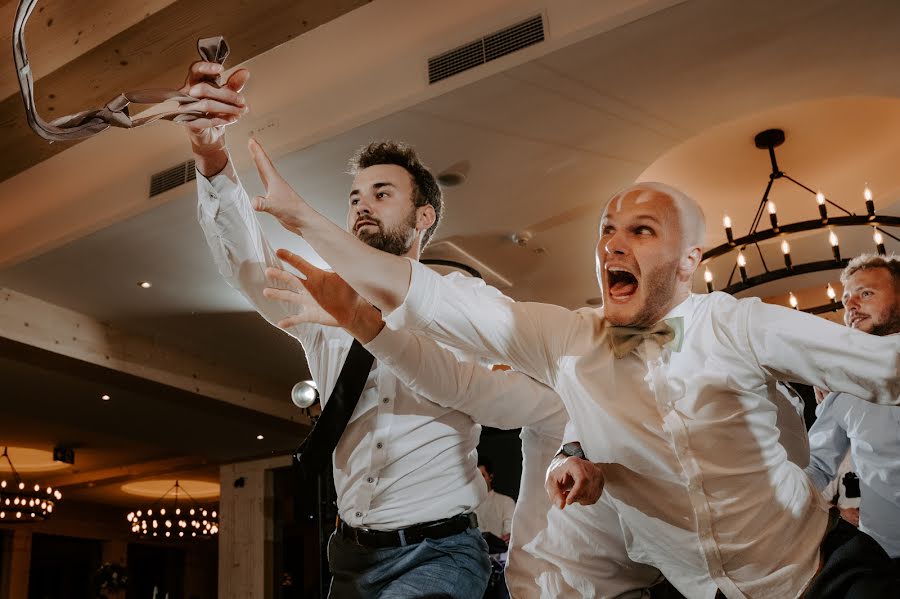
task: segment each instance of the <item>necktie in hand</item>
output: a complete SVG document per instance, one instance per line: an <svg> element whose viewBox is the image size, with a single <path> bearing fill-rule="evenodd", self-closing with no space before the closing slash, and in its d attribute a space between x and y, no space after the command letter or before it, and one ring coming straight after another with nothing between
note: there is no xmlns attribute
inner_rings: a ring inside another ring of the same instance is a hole
<svg viewBox="0 0 900 599"><path fill-rule="evenodd" d="M683 340L683 317L674 317L659 322L651 328L643 328L619 326L610 326L607 330L609 341L616 358L621 358L632 352L646 339L654 339L662 348L671 342L673 351L680 351Z"/></svg>
<svg viewBox="0 0 900 599"><path fill-rule="evenodd" d="M33 77L25 46L25 26L38 0L21 0L16 13L13 32L13 51L21 94L24 101L28 123L34 132L48 141L66 141L85 138L99 133L110 127L131 128L138 127L160 120L168 120L176 122L187 122L206 116L198 111L184 111L178 108L148 115L132 117L129 112L129 104L153 105L173 101L181 105L193 103L196 99L177 90L167 89L149 89L129 91L120 94L98 109L88 110L61 117L50 122L45 122L37 112L33 87ZM198 40L198 52L204 61L223 64L230 50L222 36Z"/></svg>

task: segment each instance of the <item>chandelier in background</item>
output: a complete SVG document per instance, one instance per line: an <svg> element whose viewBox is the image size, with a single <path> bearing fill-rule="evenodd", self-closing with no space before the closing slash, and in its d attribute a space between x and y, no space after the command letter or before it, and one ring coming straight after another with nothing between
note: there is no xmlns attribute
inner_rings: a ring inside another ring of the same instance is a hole
<svg viewBox="0 0 900 599"><path fill-rule="evenodd" d="M142 537L155 537L173 540L183 540L189 538L210 538L219 532L219 521L217 511L203 508L176 480L173 486L147 509L134 511L126 515L133 533ZM173 503L166 508L167 498L174 499Z"/></svg>
<svg viewBox="0 0 900 599"><path fill-rule="evenodd" d="M735 239L731 219L725 214L723 221L727 242L703 253L701 264L708 264L703 275L708 292L715 290L712 274L708 266L710 261L736 252L728 281L720 290L732 294L778 280L804 274L844 268L850 260L841 256L839 241L835 228L851 226L872 226L874 248L880 255L885 255L884 236L900 241L898 237L887 231L884 227L900 227L900 217L876 214L871 190L866 186L863 193L867 213L858 215L829 199L821 191L817 191L798 181L780 169L775 156L775 148L785 143L785 132L780 129L768 129L757 134L754 139L756 147L768 151L772 170L754 219L746 235ZM775 181L784 178L815 197L818 210L818 218L792 223L780 223L777 216L777 207L769 196ZM788 236L818 229L828 229L831 258L801 263L793 263ZM781 248L784 263L783 267L769 268L759 246L761 241L782 237ZM843 306L836 298L836 292L829 282L825 291L828 303L803 310L816 314L839 309ZM752 275L747 272L747 262L744 252L748 246L756 247L764 272ZM759 226L767 211L771 228L760 230ZM788 300L792 308L799 309L797 298L790 291ZM828 214L829 205L839 211L839 215Z"/></svg>
<svg viewBox="0 0 900 599"><path fill-rule="evenodd" d="M0 523L25 523L42 521L48 519L54 510L56 503L62 496L59 490L54 490L51 486L43 487L38 484L31 485L24 482L14 467L8 452L8 447L4 446L3 452L0 456L0 464L5 458L12 475L12 480L0 479Z"/></svg>

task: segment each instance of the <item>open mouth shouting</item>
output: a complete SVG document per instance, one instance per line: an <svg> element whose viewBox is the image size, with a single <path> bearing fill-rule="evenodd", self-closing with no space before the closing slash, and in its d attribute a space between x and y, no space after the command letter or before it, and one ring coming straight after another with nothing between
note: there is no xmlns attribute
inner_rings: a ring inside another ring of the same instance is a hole
<svg viewBox="0 0 900 599"><path fill-rule="evenodd" d="M611 265L607 264L605 269L608 294L611 301L618 303L625 303L631 300L638 291L639 283L638 276L628 267L617 265Z"/></svg>

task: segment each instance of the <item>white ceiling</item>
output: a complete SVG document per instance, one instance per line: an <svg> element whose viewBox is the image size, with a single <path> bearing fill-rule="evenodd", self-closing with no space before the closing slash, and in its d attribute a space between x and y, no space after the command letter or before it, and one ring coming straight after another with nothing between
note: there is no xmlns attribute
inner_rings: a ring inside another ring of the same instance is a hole
<svg viewBox="0 0 900 599"><path fill-rule="evenodd" d="M724 241L720 217L727 211L740 235L748 226L768 178L768 156L753 146L753 135L763 128L782 127L788 140L777 152L782 169L854 211L863 211L861 193L864 182L874 190L878 210L900 216L900 77L900 2L885 0L807 2L690 0L375 120L279 158L276 165L303 196L336 222L343 224L349 177L344 174L347 157L358 147L378 137L410 141L436 172L465 159L472 165L466 184L446 190L447 213L436 240L450 240L513 283L506 291L514 297L578 307L597 294L593 260L597 217L607 196L635 179L657 179L679 186L697 198L707 212L710 246ZM213 360L264 376L285 388L308 375L298 345L258 317L218 276L196 221L193 185L186 185L172 201L0 271L0 284L137 332L185 346ZM782 221L816 217L815 202L780 180L773 191ZM831 256L827 243L813 234L792 242L794 258ZM839 232L844 255L871 249L871 232L865 229ZM836 281L836 272L766 287L765 296ZM274 245L308 252L304 244L264 217ZM526 247L515 245L510 236L526 230L534 235ZM241 172L251 194L260 190L254 172ZM732 262L713 267L717 283L726 279ZM247 91L251 105L267 93L251 84ZM245 153L242 138L231 139L234 154ZM763 250L777 264L781 254L774 246ZM138 289L138 280L153 281L151 290ZM888 250L900 251L900 243L887 239ZM65 404L57 401L52 408L69 415ZM751 273L759 266L749 253Z"/></svg>

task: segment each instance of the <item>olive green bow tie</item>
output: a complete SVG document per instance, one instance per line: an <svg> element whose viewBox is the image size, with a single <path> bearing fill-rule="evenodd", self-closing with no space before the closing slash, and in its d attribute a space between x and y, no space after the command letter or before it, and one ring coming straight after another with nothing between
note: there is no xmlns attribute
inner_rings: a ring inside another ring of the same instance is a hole
<svg viewBox="0 0 900 599"><path fill-rule="evenodd" d="M644 339L654 339L662 348L670 343L672 351L680 351L683 342L684 324L682 316L665 319L650 328L643 328L620 326L609 326L608 331L608 337L616 358L621 358L629 354L639 346Z"/></svg>

